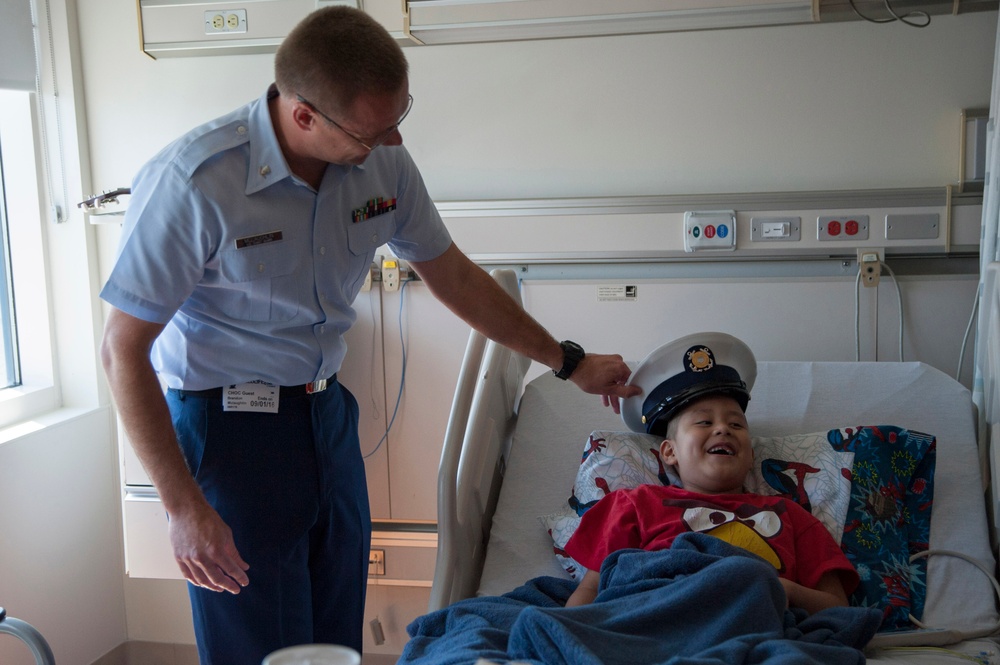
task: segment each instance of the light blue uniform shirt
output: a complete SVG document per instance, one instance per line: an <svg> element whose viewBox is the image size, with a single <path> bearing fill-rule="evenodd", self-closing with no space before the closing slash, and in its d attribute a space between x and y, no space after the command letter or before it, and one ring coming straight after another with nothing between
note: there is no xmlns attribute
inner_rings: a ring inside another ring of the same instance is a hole
<svg viewBox="0 0 1000 665"><path fill-rule="evenodd" d="M362 166L329 165L317 192L290 172L274 134L267 102L275 92L273 85L260 99L192 131L158 153L136 176L123 228L119 256L101 297L115 307L142 320L167 324L150 354L154 367L169 387L199 390L259 379L281 385L297 385L329 377L338 371L347 350L343 336L356 319L353 306L378 247L387 243L399 258L420 262L438 257L451 245L450 237L408 152L401 146L376 148Z"/></svg>

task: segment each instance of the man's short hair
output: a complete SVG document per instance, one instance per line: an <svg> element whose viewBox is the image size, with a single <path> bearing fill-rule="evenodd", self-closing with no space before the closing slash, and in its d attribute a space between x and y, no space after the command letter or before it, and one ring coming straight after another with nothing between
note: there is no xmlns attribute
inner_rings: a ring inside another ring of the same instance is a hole
<svg viewBox="0 0 1000 665"><path fill-rule="evenodd" d="M377 21L364 12L353 8L334 6L315 11L302 20L289 34L278 49L275 59L275 79L277 87L283 96L293 97L298 94L316 104L329 113L344 112L362 92L397 92L407 79L408 64L400 46Z"/></svg>

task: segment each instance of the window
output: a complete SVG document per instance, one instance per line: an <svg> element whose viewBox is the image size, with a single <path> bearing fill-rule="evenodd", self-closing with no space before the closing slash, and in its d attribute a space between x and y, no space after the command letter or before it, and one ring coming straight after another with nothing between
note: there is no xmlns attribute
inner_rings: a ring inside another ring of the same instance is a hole
<svg viewBox="0 0 1000 665"><path fill-rule="evenodd" d="M0 205L0 241L0 315L3 367L0 373L0 426L8 425L56 407L58 403L53 377L53 341L50 324L47 262L44 250L44 230L48 217L44 214L42 161L39 157L41 143L38 130L36 96L33 92L0 90L0 181L2 185Z"/></svg>
<svg viewBox="0 0 1000 665"><path fill-rule="evenodd" d="M0 388L7 388L20 384L19 354L17 346L17 334L13 304L13 294L10 269L10 241L6 201L7 195L3 177L4 170L2 154L2 147L0 147L0 338L3 344L0 356Z"/></svg>

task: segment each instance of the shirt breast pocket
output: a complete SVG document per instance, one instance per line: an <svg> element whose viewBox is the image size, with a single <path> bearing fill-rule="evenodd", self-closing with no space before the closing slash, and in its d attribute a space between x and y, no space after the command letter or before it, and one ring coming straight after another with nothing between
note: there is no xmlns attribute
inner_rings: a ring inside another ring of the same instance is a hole
<svg viewBox="0 0 1000 665"><path fill-rule="evenodd" d="M295 316L299 307L299 290L296 286L296 268L299 262L289 246L278 243L220 252L220 273L226 282L218 297L219 308L228 316L234 319L250 321L286 321Z"/></svg>
<svg viewBox="0 0 1000 665"><path fill-rule="evenodd" d="M374 258L375 252L379 247L391 240L396 229L395 212L391 211L364 221L351 224L348 228L348 245L351 255L351 287L349 291L350 299L357 295Z"/></svg>

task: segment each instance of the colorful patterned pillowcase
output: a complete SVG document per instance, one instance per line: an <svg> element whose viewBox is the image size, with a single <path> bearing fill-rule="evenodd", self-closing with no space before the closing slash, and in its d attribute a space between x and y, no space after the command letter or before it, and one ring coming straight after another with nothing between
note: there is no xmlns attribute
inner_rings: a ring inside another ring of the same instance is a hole
<svg viewBox="0 0 1000 665"><path fill-rule="evenodd" d="M586 442L576 480L567 504L557 512L538 518L553 537L555 555L561 566L575 579L581 579L586 569L566 554L563 549L578 525L582 514L605 495L617 489L632 488L642 484L681 484L672 468L662 466L659 456L659 446L663 437L631 432L593 431Z"/></svg>
<svg viewBox="0 0 1000 665"><path fill-rule="evenodd" d="M851 470L854 457L854 452L835 449L828 440L828 431L779 437L754 437L752 441L754 452L754 464L745 482L747 492L763 495L779 495L794 501L810 512L822 522L836 542L840 544L851 495Z"/></svg>
<svg viewBox="0 0 1000 665"><path fill-rule="evenodd" d="M854 453L851 495L841 546L845 553L855 566L862 581L850 599L852 605L881 608L883 612L882 630L913 628L908 616L922 617L926 595L927 558L922 557L910 564L910 556L928 550L936 454L936 440L933 436L892 426L872 426L829 431L829 444L837 449Z"/></svg>

